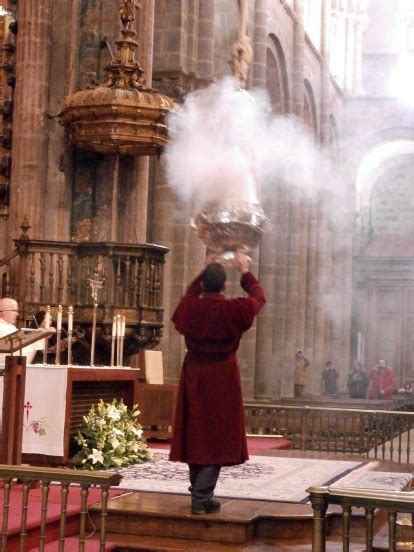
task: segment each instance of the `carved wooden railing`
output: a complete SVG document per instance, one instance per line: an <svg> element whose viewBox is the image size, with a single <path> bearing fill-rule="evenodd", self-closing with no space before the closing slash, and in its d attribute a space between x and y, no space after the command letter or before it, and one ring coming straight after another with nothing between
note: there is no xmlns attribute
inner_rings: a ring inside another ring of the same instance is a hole
<svg viewBox="0 0 414 552"><path fill-rule="evenodd" d="M341 505L342 509L342 548L343 552L349 552L351 542L352 508L363 508L365 512L366 535L364 551L373 552L377 550L387 550L391 552L398 550L412 550L411 545L414 541L414 536L411 523L410 527L411 535L407 537L402 535L400 538L402 542L398 544L397 517L398 513L410 514L412 519L414 514L414 492L375 491L350 489L335 489L331 487L312 487L308 490L314 513L312 552L326 552L326 509L331 504ZM388 514L389 523L388 542L382 543L380 547L374 546L374 512L378 509L385 510Z"/></svg>
<svg viewBox="0 0 414 552"><path fill-rule="evenodd" d="M281 435L292 442L292 448L308 451L326 451L345 454L363 454L370 457L386 459L402 463L409 463L414 460L412 445L414 441L414 413L401 411L386 411L297 406L247 404L245 405L246 433L261 435Z"/></svg>
<svg viewBox="0 0 414 552"><path fill-rule="evenodd" d="M91 242L64 242L41 240L31 240L24 231L21 237L15 241L16 250L0 262L2 282L1 296L18 299L20 309L19 316L22 321L30 322L35 313L45 309L48 304L52 307L52 316L56 318L57 305L62 305L64 309L70 305L74 306L74 323L87 324L92 322L93 314L93 301L88 280L96 274L104 279L104 285L98 296L99 305L97 319L99 325L112 324L113 314L121 314L125 316L127 326L133 326L144 346L158 342L162 332L163 318L162 298L164 257L168 249L162 246L147 244L130 244Z"/></svg>
<svg viewBox="0 0 414 552"><path fill-rule="evenodd" d="M108 494L110 486L118 486L122 478L119 474L66 469L0 465L0 478L3 482L3 511L1 545L2 551L7 549L8 540L13 537L9 534L9 520L13 487L17 485L22 494L18 504L21 504L20 539L20 550L25 550L28 534L28 516L30 492L34 483L40 482L41 488L40 521L39 534L39 546L35 549L43 551L47 537L46 533L47 523L46 515L48 504L49 491L52 483L59 483L61 490L59 537L59 550L64 550L68 497L71 484L77 484L80 488L79 541L79 550L83 551L85 547L87 524L89 487L94 486L100 488L101 495L100 551L104 551L106 542L106 525ZM17 549L16 542L13 549Z"/></svg>

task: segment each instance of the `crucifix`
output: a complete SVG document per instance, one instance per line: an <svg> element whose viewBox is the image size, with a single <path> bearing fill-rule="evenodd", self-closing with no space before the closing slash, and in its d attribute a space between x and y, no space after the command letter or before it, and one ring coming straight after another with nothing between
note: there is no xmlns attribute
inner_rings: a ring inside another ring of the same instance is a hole
<svg viewBox="0 0 414 552"><path fill-rule="evenodd" d="M98 302L98 293L103 287L105 279L96 272L95 272L94 276L88 279L91 289L91 294L93 301L93 324L92 328L91 351L90 366L93 368L94 364L95 342L96 338L97 312Z"/></svg>
<svg viewBox="0 0 414 552"><path fill-rule="evenodd" d="M30 402L31 401L27 401L24 405L23 407L26 412L26 418L28 422L29 413L33 406Z"/></svg>

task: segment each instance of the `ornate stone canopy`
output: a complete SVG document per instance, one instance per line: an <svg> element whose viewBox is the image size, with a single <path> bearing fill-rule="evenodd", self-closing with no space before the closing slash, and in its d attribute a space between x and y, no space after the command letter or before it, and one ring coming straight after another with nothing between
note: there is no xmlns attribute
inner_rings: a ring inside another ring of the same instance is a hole
<svg viewBox="0 0 414 552"><path fill-rule="evenodd" d="M67 129L70 142L76 147L106 154L139 155L157 155L168 141L165 119L167 114L175 105L172 99L161 93L148 88L144 84L143 69L135 59L135 51L138 45L136 41L136 32L132 27L135 20L135 3L129 0L121 0L120 15L122 23L121 38L116 42L118 53L106 67L106 80L102 83L77 92L66 99L64 108L60 117L61 122Z"/></svg>

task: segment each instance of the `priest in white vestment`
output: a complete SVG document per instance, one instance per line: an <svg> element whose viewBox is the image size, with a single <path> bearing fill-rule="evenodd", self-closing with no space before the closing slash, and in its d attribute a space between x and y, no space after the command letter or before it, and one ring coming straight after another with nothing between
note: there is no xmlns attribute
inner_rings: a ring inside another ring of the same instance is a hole
<svg viewBox="0 0 414 552"><path fill-rule="evenodd" d="M18 304L13 298L2 298L0 301L0 338L4 337L18 330L15 324L16 324L18 316ZM23 348L23 355L26 356L26 363L30 365L39 347L39 344L33 344ZM5 362L6 353L0 353L0 365L4 364Z"/></svg>

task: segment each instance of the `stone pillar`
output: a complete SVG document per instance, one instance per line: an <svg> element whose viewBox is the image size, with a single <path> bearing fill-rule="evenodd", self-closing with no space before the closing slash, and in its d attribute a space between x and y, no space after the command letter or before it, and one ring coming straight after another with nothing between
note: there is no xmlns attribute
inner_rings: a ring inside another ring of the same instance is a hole
<svg viewBox="0 0 414 552"><path fill-rule="evenodd" d="M291 373L286 372L291 366L284 366L283 360L284 348L286 336L286 321L288 272L289 246L289 200L287 188L283 184L278 186L276 192L278 200L277 206L276 225L276 261L274 269L275 273L275 308L273 328L273 364L277 370L278 379L279 393L283 396L291 394L293 389Z"/></svg>
<svg viewBox="0 0 414 552"><path fill-rule="evenodd" d="M322 58L321 73L321 141L323 146L329 146L330 142L331 134L330 107L330 70L329 66L330 58L330 46L329 42L330 34L329 26L331 17L331 0L322 0L322 4L321 15L322 19L321 32L321 54Z"/></svg>
<svg viewBox="0 0 414 552"><path fill-rule="evenodd" d="M308 208L309 212L307 252L306 298L305 333L305 342L304 347L306 356L313 362L314 357L315 335L315 316L316 294L317 254L318 222L318 205L316 199L309 200ZM314 372L314 368L312 368L312 373Z"/></svg>
<svg viewBox="0 0 414 552"><path fill-rule="evenodd" d="M253 68L253 87L266 87L266 59L267 37L267 29L266 24L267 12L266 8L267 2L266 0L255 0L255 8L254 31L253 45L254 55L252 64Z"/></svg>
<svg viewBox="0 0 414 552"><path fill-rule="evenodd" d="M283 323L284 333L283 352L281 366L283 376L281 392L283 396L293 396L293 389L294 356L297 349L298 328L297 323L297 317L299 281L300 234L301 226L300 216L301 212L300 207L302 199L298 190L291 186L287 193L287 201L289 212L287 257L286 292ZM294 0L294 10L297 17L294 26L294 68L292 92L293 96L293 112L299 121L303 121L304 111L304 74L305 52L305 34L303 22L304 12L304 0Z"/></svg>
<svg viewBox="0 0 414 552"><path fill-rule="evenodd" d="M354 39L353 78L353 84L352 91L354 95L363 95L364 93L362 82L363 36L367 27L368 20L366 14L360 14L355 20Z"/></svg>
<svg viewBox="0 0 414 552"><path fill-rule="evenodd" d="M321 376L323 365L325 360L326 318L326 303L328 283L330 276L330 261L328 249L329 243L329 233L327 215L328 203L323 196L319 201L318 210L317 245L316 253L315 296L314 325L313 375L312 388L313 394L321 395Z"/></svg>
<svg viewBox="0 0 414 552"><path fill-rule="evenodd" d="M321 391L321 374L325 360L325 348L327 337L330 332L330 320L327 316L327 300L331 279L331 261L332 249L331 236L328 218L331 206L329 195L325 189L320 194L318 209L317 246L316 263L316 284L314 330L314 371L313 392L319 395ZM330 82L329 59L329 26L331 11L331 0L323 0L321 12L322 23L321 28L321 54L322 58L321 67L321 141L323 149L329 147L331 130L330 113Z"/></svg>
<svg viewBox="0 0 414 552"><path fill-rule="evenodd" d="M44 237L45 219L43 215L45 199L45 186L47 175L47 147L48 143L47 122L48 100L50 81L51 32L53 0L20 0L17 13L19 28L16 43L16 84L14 102L13 134L10 216L10 238L17 238L21 232L19 226L25 214L31 224L30 237L40 239Z"/></svg>
<svg viewBox="0 0 414 552"><path fill-rule="evenodd" d="M305 35L303 17L304 19L304 0L294 0L294 9L296 16L296 20L294 24L294 70L292 86L293 104L293 111L300 121L303 121L304 101L304 75L305 53Z"/></svg>
<svg viewBox="0 0 414 552"><path fill-rule="evenodd" d="M254 395L256 399L269 399L275 396L278 386L277 382L281 378L273 361L273 329L275 322L275 315L277 307L276 302L275 269L277 253L277 198L274 190L270 190L263 200L266 206L266 215L269 220L265 233L262 237L259 252L259 281L265 290L266 298L266 305L259 314L257 319L255 377Z"/></svg>
<svg viewBox="0 0 414 552"><path fill-rule="evenodd" d="M149 156L141 156L125 163L126 180L119 184L123 207L122 215L119 228L118 241L126 243L146 242L147 238L148 183L149 179ZM139 16L139 40L138 59L145 72L145 85L151 88L152 82L154 22L154 0L142 0Z"/></svg>
<svg viewBox="0 0 414 552"><path fill-rule="evenodd" d="M214 0L202 0L199 4L199 15L198 48L197 75L201 82L207 84L211 82L214 76L214 22L215 4Z"/></svg>
<svg viewBox="0 0 414 552"><path fill-rule="evenodd" d="M259 399L271 399L275 394L275 381L277 377L275 373L276 368L273 361L273 329L276 306L275 301L275 276L276 252L276 241L277 231L276 227L277 209L277 198L274 190L270 189L263 199L266 209L266 215L270 220L261 241L259 253L259 267L258 274L259 280L265 291L267 303L260 313L257 320L254 383L254 398ZM266 66L266 42L267 38L266 25L266 0L255 0L254 34L253 45L254 52L253 71L253 87L265 87L267 83Z"/></svg>
<svg viewBox="0 0 414 552"><path fill-rule="evenodd" d="M162 162L154 159L152 161L154 176L152 184L153 188L153 198L151 216L152 221L151 232L148 237L150 242L165 246L169 248L164 267L164 287L163 291L164 323L163 337L160 343L160 348L163 354L164 376L167 383L176 382L179 371L178 367L180 359L176 361L172 359L170 353L173 336L174 331L170 322L173 307L172 300L173 260L175 255L174 244L175 210L175 199L173 193L168 185L166 181Z"/></svg>
<svg viewBox="0 0 414 552"><path fill-rule="evenodd" d="M80 0L74 0L70 3L65 0L54 0L52 35L53 47L53 53L50 71L53 76L50 81L49 105L48 109L51 116L48 123L49 141L48 139L47 177L44 208L44 216L47 223L44 234L44 239L70 241L71 210L72 200L72 151L70 145L66 142L64 128L60 125L57 116L61 109L65 97L74 93L76 88L76 61L78 53L80 9Z"/></svg>

